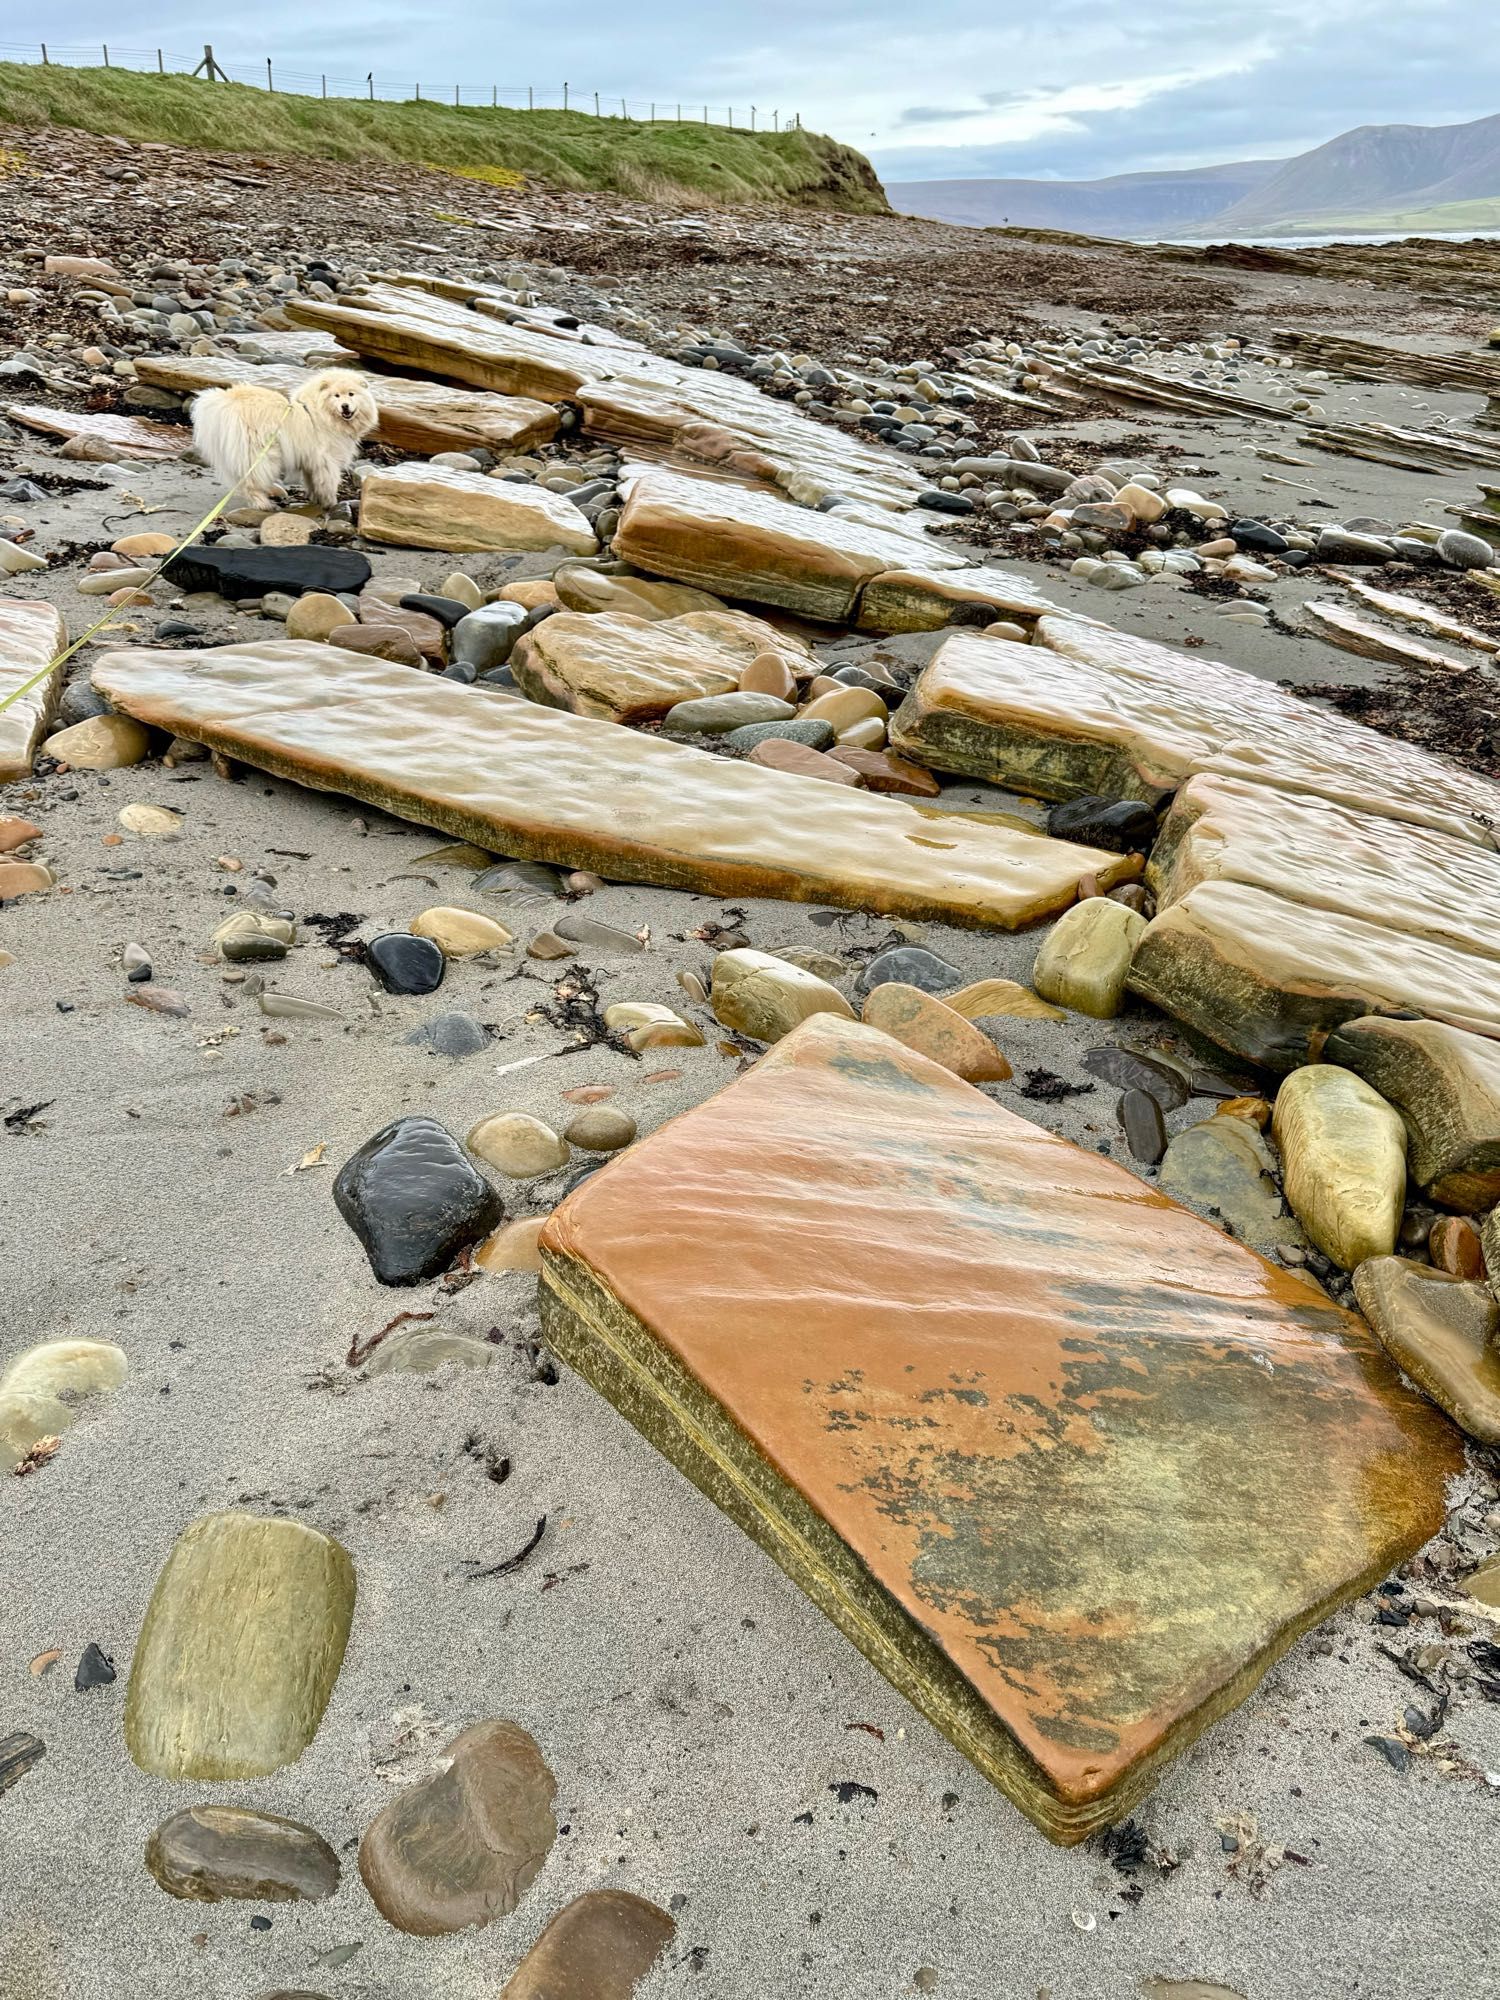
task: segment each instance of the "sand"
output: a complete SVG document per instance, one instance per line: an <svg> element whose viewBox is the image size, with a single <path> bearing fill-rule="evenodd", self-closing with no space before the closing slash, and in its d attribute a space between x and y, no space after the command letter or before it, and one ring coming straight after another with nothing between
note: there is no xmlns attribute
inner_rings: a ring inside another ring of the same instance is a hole
<svg viewBox="0 0 1500 2000"><path fill-rule="evenodd" d="M708 1502L577 1378L536 1379L534 1279L513 1275L395 1294L378 1286L332 1202L332 1169L387 1119L421 1110L456 1131L506 1108L563 1120L567 1088L606 1083L646 1134L735 1075L702 1008L707 1045L628 1060L530 1017L574 964L591 967L602 997L686 1003L674 976L711 960L695 927L730 925L760 948L870 946L897 933L882 920L616 886L585 901L586 914L651 935L641 957L455 964L433 998L395 1000L321 943L309 915L355 913L364 938L437 902L472 903L529 937L558 911L471 897L467 877L420 861L440 837L271 780L149 765L101 778L78 773L0 792L0 809L38 817L62 886L0 914L0 1112L41 1104L30 1129L0 1132L5 1264L0 1360L49 1337L117 1340L131 1356L128 1384L86 1414L42 1472L3 1489L0 1729L37 1732L48 1754L0 1803L0 2000L243 2000L289 1986L356 2000L493 2000L549 1915L586 1888L624 1887L675 1910L679 1936L640 1991L739 2000L862 2000L928 1990L966 2000L1121 2000L1152 1979L1217 1981L1248 2000L1464 2000L1500 1990L1494 1948L1500 1712L1470 1687L1451 1708L1443 1752L1399 1774L1365 1741L1426 1700L1378 1648L1445 1643L1432 1619L1392 1631L1367 1598L1297 1645L1250 1699L1169 1770L1137 1820L1152 1858L1124 1873L1101 1847L1050 1848ZM156 1573L179 1531L202 1512L287 1512L338 1537L355 1557L361 1589L348 1656L318 1738L293 1768L229 1789L170 1785L133 1768L119 1726L131 1651ZM558 1778L559 1839L535 1886L509 1919L447 1940L407 1939L379 1919L353 1866L359 1834L391 1793L377 1762L405 1727L404 1776L461 1726L509 1717L533 1732ZM195 1797L232 1799L307 1821L341 1853L345 1884L322 1905L193 1905L164 1897L140 1860L150 1830ZM1237 624L1169 586L1107 596L1040 562L1025 568L1061 602L1273 677L1363 679L1380 671L1325 647ZM1194 443L1202 488L1248 511L1280 504L1264 468L1315 481L1333 516L1464 498L1464 484L1328 458L1306 473L1257 465L1233 425L1212 436L1150 421L1150 436ZM268 1021L205 955L212 927L238 905L222 856L271 871L304 939L266 983L340 1008L342 1022ZM1029 1068L1086 1084L1085 1050L1167 1026L1137 1003L1118 1023L994 1023L1017 1077L989 1094L1067 1136L1123 1154L1109 1085L1053 1105L1020 1095ZM112 489L35 510L45 541L189 522L211 495L197 470L131 466ZM443 1330L500 1334L488 1370L361 1379L344 1355L401 1309L435 1312ZM900 926L974 977L1028 977L1038 939ZM1440 1554L1473 1560L1497 1546L1496 1482L1476 1464ZM192 1011L176 1020L127 1006L117 953L137 939ZM455 1063L403 1042L421 1020L456 1007L493 1028L486 1051ZM134 800L182 812L181 838L100 844ZM1221 1823L1242 1818L1297 1857L1270 1872L1224 1846ZM461 1566L511 1555L546 1515L544 1540L516 1574L470 1583ZM90 1640L116 1661L114 1686L75 1693L72 1670ZM377 573L440 580L450 560L407 553L376 558ZM548 1208L562 1175L503 1191L510 1216ZM1338 389L1328 408L1379 415L1397 391ZM76 633L99 606L48 578ZM474 1438L512 1461L500 1486L464 1447ZM943 799L1038 810L959 783ZM255 623L228 613L210 627L223 640ZM27 1662L56 1646L59 1664L37 1679ZM1198 1099L1168 1120L1174 1130L1212 1108ZM178 510L141 517L123 493ZM1319 583L1279 584L1278 608ZM288 1172L321 1143L325 1167ZM846 1780L878 1795L838 1803Z"/></svg>

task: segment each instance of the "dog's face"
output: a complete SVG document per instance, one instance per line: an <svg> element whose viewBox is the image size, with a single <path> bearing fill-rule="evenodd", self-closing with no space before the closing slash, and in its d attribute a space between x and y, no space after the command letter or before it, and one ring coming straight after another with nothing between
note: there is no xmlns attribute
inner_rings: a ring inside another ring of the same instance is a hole
<svg viewBox="0 0 1500 2000"><path fill-rule="evenodd" d="M298 390L297 399L309 407L332 428L362 439L378 424L378 410L364 377L352 371L326 370L314 376Z"/></svg>

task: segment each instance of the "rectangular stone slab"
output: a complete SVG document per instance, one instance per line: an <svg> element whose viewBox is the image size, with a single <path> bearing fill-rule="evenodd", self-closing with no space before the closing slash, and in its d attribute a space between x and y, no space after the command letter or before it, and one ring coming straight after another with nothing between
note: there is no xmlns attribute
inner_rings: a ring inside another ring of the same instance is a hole
<svg viewBox="0 0 1500 2000"><path fill-rule="evenodd" d="M1317 1055L1324 1034L1361 1014L1403 1009L1488 1031L1500 1030L1500 962L1456 950L1433 939L1398 933L1357 915L1307 907L1258 888L1227 881L1202 882L1155 917L1136 946L1127 985L1134 991L1241 1057L1277 1070L1291 1069Z"/></svg>
<svg viewBox="0 0 1500 2000"><path fill-rule="evenodd" d="M103 463L115 459L169 460L181 457L192 441L188 430L122 414L75 412L47 407L6 404L3 414L21 425L71 441L78 440L86 447L85 456Z"/></svg>
<svg viewBox="0 0 1500 2000"><path fill-rule="evenodd" d="M415 461L371 472L360 486L359 532L371 540L402 546L461 552L500 550L540 550L561 546L576 554L594 554L600 546L585 516L565 497L546 488Z"/></svg>
<svg viewBox="0 0 1500 2000"><path fill-rule="evenodd" d="M559 418L552 405L525 398L495 395L442 383L372 375L364 378L381 414L374 436L378 442L412 453L463 451L478 445L500 453L524 452L556 435ZM143 356L136 361L137 378L144 383L186 395L202 389L245 383L274 388L289 396L316 371L301 366L258 365L224 356Z"/></svg>
<svg viewBox="0 0 1500 2000"><path fill-rule="evenodd" d="M1500 784L1330 712L1231 667L1083 620L1044 615L1035 626L1038 648L962 632L943 642L892 722L893 747L921 762L1058 799L1090 793L1158 802L1197 770L1219 770L1392 818L1410 820L1489 847L1488 824L1500 824Z"/></svg>
<svg viewBox="0 0 1500 2000"><path fill-rule="evenodd" d="M0 599L0 703L67 648L65 620L54 607L40 600ZM62 670L60 666L28 693L0 710L0 784L29 776L37 747L50 722L60 690Z"/></svg>
<svg viewBox="0 0 1500 2000"><path fill-rule="evenodd" d="M660 719L679 701L737 690L741 673L766 646L755 632L760 622L729 611L688 614L680 619L653 620L622 612L585 613L562 611L546 619L518 641L509 662L516 680L533 701L626 724Z"/></svg>
<svg viewBox="0 0 1500 2000"><path fill-rule="evenodd" d="M655 468L636 476L614 542L615 551L641 569L726 596L772 605L828 622L852 623L862 587L883 572L922 567L934 570L965 567L962 557L890 520L823 513L736 484L702 480Z"/></svg>
<svg viewBox="0 0 1500 2000"><path fill-rule="evenodd" d="M1491 962L1490 978L1500 957L1500 854L1436 831L1216 773L1194 775L1176 794L1152 850L1146 877L1163 908L1203 881L1230 881L1254 886L1307 906L1364 918L1391 932L1430 939ZM1402 944L1393 936L1390 949L1399 956Z"/></svg>
<svg viewBox="0 0 1500 2000"><path fill-rule="evenodd" d="M1444 1482L1462 1462L1459 1442L1437 1413L1402 1385L1361 1320L1096 1154L1048 1135L877 1030L825 1014L804 1022L737 1081L643 1142L564 1200L543 1229L542 1321L548 1340L773 1557L849 1638L1053 1840L1070 1844L1131 1811L1177 1752L1242 1698L1295 1637L1420 1546L1445 1518Z"/></svg>
<svg viewBox="0 0 1500 2000"><path fill-rule="evenodd" d="M1087 874L1106 888L1131 873L1126 858L880 796L813 782L478 688L468 688L380 660L312 642L284 641L200 651L107 653L93 668L94 685L120 710L293 781L351 796L497 853L598 870L607 877L733 895L767 896L1009 930L1068 907Z"/></svg>
<svg viewBox="0 0 1500 2000"><path fill-rule="evenodd" d="M421 293L374 288L356 304L301 298L288 299L283 308L295 324L324 330L354 352L417 373L445 376L471 386L551 403L573 398L584 383L607 371L602 350L572 346L543 334L503 324Z"/></svg>
<svg viewBox="0 0 1500 2000"><path fill-rule="evenodd" d="M1443 1206L1467 1213L1482 1213L1500 1203L1500 1041L1465 1032L1440 1022L1371 1016L1350 1020L1329 1037L1324 1058L1354 1071L1397 1108L1406 1124L1409 1138L1408 1164L1411 1177Z"/></svg>

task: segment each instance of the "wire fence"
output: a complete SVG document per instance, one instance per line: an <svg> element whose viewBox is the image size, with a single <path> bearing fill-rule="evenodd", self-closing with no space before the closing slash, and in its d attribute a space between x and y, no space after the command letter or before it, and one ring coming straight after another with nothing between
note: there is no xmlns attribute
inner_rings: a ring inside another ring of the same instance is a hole
<svg viewBox="0 0 1500 2000"><path fill-rule="evenodd" d="M220 62L209 44L197 55L158 49L129 49L104 44L74 47L0 44L0 60L72 68L105 68L246 84L269 92L315 98L435 104L461 108L565 111L642 123L679 123L713 125L756 133L801 129L800 115L771 108L689 103L679 99L637 100L577 88L565 81L559 88L462 84L433 86L398 75L341 76L282 68L270 57L251 63Z"/></svg>

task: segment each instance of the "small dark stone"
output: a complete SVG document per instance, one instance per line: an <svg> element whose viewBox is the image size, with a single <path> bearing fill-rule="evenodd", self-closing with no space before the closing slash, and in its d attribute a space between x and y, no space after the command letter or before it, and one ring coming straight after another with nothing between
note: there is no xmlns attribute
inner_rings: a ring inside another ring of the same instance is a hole
<svg viewBox="0 0 1500 2000"><path fill-rule="evenodd" d="M437 1053L456 1059L476 1054L488 1046L488 1039L482 1026L465 1012L456 1010L435 1016L403 1038L408 1044L428 1047Z"/></svg>
<svg viewBox="0 0 1500 2000"><path fill-rule="evenodd" d="M861 666L852 664L833 669L830 677L844 685L862 688L878 694L889 706L893 698L899 703L902 691L888 679L882 679Z"/></svg>
<svg viewBox="0 0 1500 2000"><path fill-rule="evenodd" d="M261 1915L251 1916L250 1923L250 1929L262 1932L269 1931L272 1927L272 1919Z"/></svg>
<svg viewBox="0 0 1500 2000"><path fill-rule="evenodd" d="M1408 1771L1410 1764L1410 1752L1408 1746L1399 1739L1375 1735L1364 1738L1365 1743L1379 1751L1396 1771L1403 1773Z"/></svg>
<svg viewBox="0 0 1500 2000"><path fill-rule="evenodd" d="M0 500L12 503L33 505L44 503L50 498L46 491L32 480L22 477L18 477L0 484Z"/></svg>
<svg viewBox="0 0 1500 2000"><path fill-rule="evenodd" d="M368 559L354 550L315 545L235 547L200 543L189 546L164 566L162 576L183 591L214 591L230 599L257 598L272 590L298 595L310 592L358 595L373 573Z"/></svg>
<svg viewBox="0 0 1500 2000"><path fill-rule="evenodd" d="M113 1684L117 1677L113 1662L96 1643L90 1642L83 1652L76 1671L74 1684L77 1691L87 1691L93 1688Z"/></svg>
<svg viewBox="0 0 1500 2000"><path fill-rule="evenodd" d="M466 662L454 661L443 668L441 677L465 685L473 685L478 677L478 671L473 665Z"/></svg>
<svg viewBox="0 0 1500 2000"><path fill-rule="evenodd" d="M1189 1092L1187 1080L1176 1070L1141 1053L1111 1044L1088 1050L1082 1058L1083 1068L1126 1092L1144 1092L1150 1094L1164 1111L1176 1110L1188 1102Z"/></svg>
<svg viewBox="0 0 1500 2000"><path fill-rule="evenodd" d="M337 1891L341 1872L336 1853L320 1835L300 1822L230 1804L198 1804L179 1810L157 1827L146 1846L145 1866L162 1889L181 1899L201 1902L322 1900Z"/></svg>
<svg viewBox="0 0 1500 2000"><path fill-rule="evenodd" d="M971 515L975 511L973 502L966 494L938 489L932 489L919 494L915 504L919 508L957 516Z"/></svg>
<svg viewBox="0 0 1500 2000"><path fill-rule="evenodd" d="M562 1187L562 1195L566 1196L610 1162L610 1156L606 1155L598 1158L587 1160L570 1172Z"/></svg>
<svg viewBox="0 0 1500 2000"><path fill-rule="evenodd" d="M166 619L156 625L153 635L156 639L165 641L184 640L200 640L206 636L202 628L180 619Z"/></svg>
<svg viewBox="0 0 1500 2000"><path fill-rule="evenodd" d="M112 712L109 704L95 690L86 676L72 680L64 691L59 704L58 719L61 725L70 725Z"/></svg>
<svg viewBox="0 0 1500 2000"><path fill-rule="evenodd" d="M1156 1098L1145 1090L1131 1089L1123 1094L1117 1106L1117 1118L1124 1132L1128 1148L1135 1159L1146 1165L1157 1165L1166 1150L1167 1136L1161 1107Z"/></svg>
<svg viewBox="0 0 1500 2000"><path fill-rule="evenodd" d="M811 748L821 750L830 747L834 740L834 730L823 718L794 717L784 720L743 724L725 733L720 740L729 749L745 754L762 742L771 739L781 739L804 744Z"/></svg>
<svg viewBox="0 0 1500 2000"><path fill-rule="evenodd" d="M367 952L368 961L384 989L395 994L424 995L435 990L443 982L445 963L442 951L433 939L398 932L381 934L370 942Z"/></svg>
<svg viewBox="0 0 1500 2000"><path fill-rule="evenodd" d="M1270 555L1281 555L1289 546L1286 538L1273 528L1257 520L1247 518L1234 521L1229 526L1227 532L1241 550Z"/></svg>
<svg viewBox="0 0 1500 2000"><path fill-rule="evenodd" d="M1088 794L1053 806L1048 815L1047 830L1050 836L1120 853L1147 852L1155 836L1157 819L1151 807L1139 801L1111 800Z"/></svg>
<svg viewBox="0 0 1500 2000"><path fill-rule="evenodd" d="M220 940L219 948L223 957L231 963L263 963L281 960L287 956L288 947L283 940L267 933L246 931L230 933Z"/></svg>
<svg viewBox="0 0 1500 2000"><path fill-rule="evenodd" d="M898 946L882 952L867 965L859 980L857 990L862 996L883 983L895 982L913 986L926 993L937 995L951 991L965 983L965 974L932 951L916 946Z"/></svg>
<svg viewBox="0 0 1500 2000"><path fill-rule="evenodd" d="M410 593L399 598L399 607L429 615L450 631L474 609L460 600L438 594Z"/></svg>
<svg viewBox="0 0 1500 2000"><path fill-rule="evenodd" d="M398 1119L373 1135L342 1167L334 1185L335 1205L364 1246L377 1280L386 1285L414 1285L443 1271L460 1248L496 1228L503 1215L500 1199L456 1140L436 1121L423 1115Z"/></svg>
<svg viewBox="0 0 1500 2000"><path fill-rule="evenodd" d="M23 1730L0 1737L0 1796L11 1788L46 1754L43 1740Z"/></svg>

